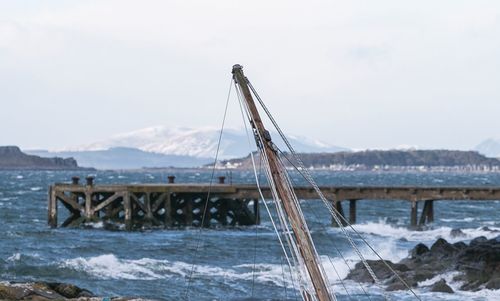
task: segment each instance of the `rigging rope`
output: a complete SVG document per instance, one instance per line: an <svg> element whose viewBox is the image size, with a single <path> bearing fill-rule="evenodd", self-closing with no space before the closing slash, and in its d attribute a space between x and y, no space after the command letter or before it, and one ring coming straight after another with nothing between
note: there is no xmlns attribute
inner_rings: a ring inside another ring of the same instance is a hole
<svg viewBox="0 0 500 301"><path fill-rule="evenodd" d="M377 285L381 286L380 281L350 236L343 225L341 219L347 224L376 255L384 264L398 279L418 300L422 300L420 298L406 282L401 277L371 246L361 235L327 200L317 185L302 161L278 125L249 80L247 79L248 84L250 88L274 126L290 151L292 155L304 172L305 178L320 197L336 222L363 263L365 267ZM388 295L384 292L386 299L390 299Z"/></svg>
<svg viewBox="0 0 500 301"><path fill-rule="evenodd" d="M258 191L264 205L269 216L274 229L279 241L289 268L292 283L295 288L293 273L292 274L293 266L300 267L297 256L294 253L298 252L296 246L294 248L292 241L294 239L290 239L291 231L287 230L283 231L285 237L290 251L295 251L290 253L294 266L290 261L288 254L278 229L263 195L256 169L255 160L252 152L249 153L251 158ZM277 207L278 218L280 219L281 228L284 229L282 217L279 213L278 203L276 197L277 194L274 187L274 183L269 180L270 172L268 167L269 165L267 161L265 163L266 170L265 170L273 195L274 200ZM235 84L242 114L243 119L245 120L244 114L246 114L249 121L253 122L245 103L242 100L241 92L236 84ZM300 271L296 271L300 289L304 291L305 288ZM250 137L248 131L247 123L244 122L246 132L249 145L251 147ZM268 160L262 152L262 149L260 149L260 160ZM242 110L244 106L246 110ZM262 139L261 142L256 143L262 143Z"/></svg>
<svg viewBox="0 0 500 301"><path fill-rule="evenodd" d="M250 152L255 177L259 194L265 207L276 234L280 243L280 245L284 254L291 273L292 271L292 265L289 258L287 253L283 242L279 233L279 231L265 200L260 184L256 170L255 160L252 152ZM245 119L242 106L243 102L241 99L241 95L239 90L237 86L235 86L237 92L243 119ZM249 147L251 147L251 143L246 122L244 122L245 130L246 130ZM250 118L247 111L245 111L247 118ZM294 282L292 274L291 275L292 279L292 283Z"/></svg>
<svg viewBox="0 0 500 301"><path fill-rule="evenodd" d="M335 243L332 242L332 245L340 256L347 267L352 274L352 269L348 263L347 259L346 259L342 253L338 248ZM278 151L280 152L281 156L287 160L291 166L293 166L295 170L296 170L303 176L296 165L295 165L281 149L277 147ZM360 282L357 282L364 294L370 300L372 299ZM319 221L319 214L318 216L316 212L311 205L311 211ZM335 268L329 256L327 256L334 269L336 269ZM341 281L345 289L345 286L342 280ZM322 227L325 231L326 230L324 226Z"/></svg>
<svg viewBox="0 0 500 301"><path fill-rule="evenodd" d="M201 238L201 234L203 230L206 213L210 199L211 192L213 181L221 143L223 133L227 114L228 106L230 98L232 87L232 77L230 83L224 111L220 132L218 140L214 162L212 169L211 174L207 196L203 211L202 218L200 226L200 229L198 233L197 242L195 250L195 258L197 258L197 254L199 249ZM193 262L188 278L188 282L185 293L185 299L188 300L190 287L191 286L192 278L195 266L195 262Z"/></svg>

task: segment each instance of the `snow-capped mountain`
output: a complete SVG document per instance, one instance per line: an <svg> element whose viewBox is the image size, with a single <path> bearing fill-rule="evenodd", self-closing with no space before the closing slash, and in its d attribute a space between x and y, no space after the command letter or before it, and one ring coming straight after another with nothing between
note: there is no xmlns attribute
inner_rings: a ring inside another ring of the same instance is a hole
<svg viewBox="0 0 500 301"><path fill-rule="evenodd" d="M179 127L155 126L116 135L105 140L85 145L65 148L57 151L98 151L119 147L135 148L147 152L169 155L175 155L188 156L200 158L214 158L216 151L220 133L220 129L212 127L193 128ZM234 158L244 156L248 154L250 150L246 133L244 129L225 129L221 142L219 154L219 158L224 159ZM347 149L330 145L326 143L319 141L296 136L289 136L288 138L296 150L300 152L333 152L347 150ZM255 148L253 138L251 137L252 150ZM277 134L272 135L277 142L279 139ZM283 144L278 142L278 146L284 150Z"/></svg>
<svg viewBox="0 0 500 301"><path fill-rule="evenodd" d="M482 142L478 145L475 148L475 150L486 156L500 158L500 139L494 139L490 138Z"/></svg>

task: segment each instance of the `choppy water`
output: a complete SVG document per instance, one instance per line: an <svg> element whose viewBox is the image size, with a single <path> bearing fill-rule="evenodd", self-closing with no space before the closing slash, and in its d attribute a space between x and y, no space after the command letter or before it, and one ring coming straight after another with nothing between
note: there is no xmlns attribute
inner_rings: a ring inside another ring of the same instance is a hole
<svg viewBox="0 0 500 301"><path fill-rule="evenodd" d="M74 172L4 171L0 173L0 280L24 281L37 280L71 282L103 296L136 296L168 300L185 300L186 295L191 300L239 300L248 298L258 300L296 300L297 296L282 258L279 245L268 218L263 213L261 226L232 229L199 230L160 230L128 233L107 231L100 229L49 229L46 224L47 186L54 182L68 181ZM381 202L359 201L358 206L358 223L356 227L385 259L396 261L407 256L408 250L419 242L430 243L440 236L455 243L459 238L450 238L450 229L461 228L466 234L465 240L482 235L491 238L497 234L481 229L485 226L500 230L500 201L488 202L435 202L436 222L426 231L409 231L406 227L409 222L409 203L391 201ZM315 172L314 176L320 184L347 185L462 185L483 186L500 185L500 174L455 174L328 172ZM348 268L341 259L336 249L341 250L352 266L358 261L338 229L331 228L327 212L319 201L302 204L320 254L339 300L350 300L338 281L337 272L342 278L348 274ZM145 183L166 182L167 173L141 173L98 172L96 182L101 183ZM423 300L500 300L500 291L459 292L453 295L430 293L424 290L417 290ZM209 172L188 172L176 171L177 182L208 182ZM356 283L347 282L348 290L355 300L367 300ZM253 176L250 172L233 172L233 182L252 182ZM382 292L376 287L367 286L373 300L383 300ZM414 300L407 293L397 292L392 294L395 300ZM189 290L186 279L193 269L193 275ZM367 249L362 248L366 257L376 259ZM450 283L456 291L460 283ZM453 275L443 275L450 281ZM298 177L294 178L298 184L302 183Z"/></svg>

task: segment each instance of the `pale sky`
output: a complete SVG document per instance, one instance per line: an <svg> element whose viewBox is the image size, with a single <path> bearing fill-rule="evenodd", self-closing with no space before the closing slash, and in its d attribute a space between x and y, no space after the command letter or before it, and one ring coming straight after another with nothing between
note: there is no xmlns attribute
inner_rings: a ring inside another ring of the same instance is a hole
<svg viewBox="0 0 500 301"><path fill-rule="evenodd" d="M156 125L195 127L220 124L233 63L243 64L245 72L266 102L285 132L321 139L332 144L352 148L389 148L406 145L428 148L470 149L486 138L500 136L500 1L465 1L453 0L431 1L237 1L233 0L203 1L104 1L18 1L0 0L0 145L12 144L27 148L57 148L88 143L119 133ZM227 124L234 127L243 125L234 98Z"/></svg>

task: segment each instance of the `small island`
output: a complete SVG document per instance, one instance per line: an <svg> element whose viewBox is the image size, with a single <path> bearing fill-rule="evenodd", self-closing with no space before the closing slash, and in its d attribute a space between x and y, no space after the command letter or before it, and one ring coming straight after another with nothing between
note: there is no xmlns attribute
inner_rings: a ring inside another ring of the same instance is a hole
<svg viewBox="0 0 500 301"><path fill-rule="evenodd" d="M44 158L37 156L23 153L19 147L15 146L0 146L0 170L16 170L20 169L25 170L33 169L42 170L74 170L81 169L75 159L71 158L62 158L58 157L48 158Z"/></svg>

